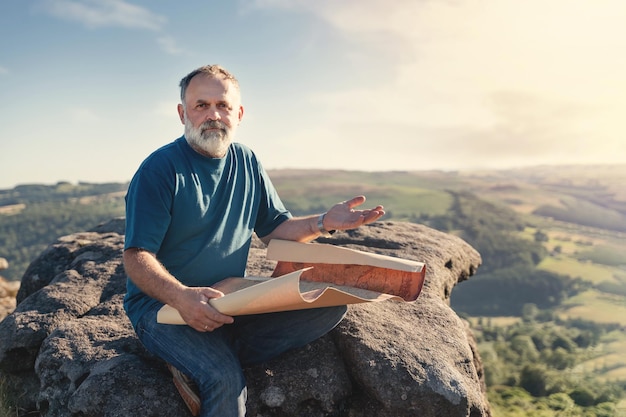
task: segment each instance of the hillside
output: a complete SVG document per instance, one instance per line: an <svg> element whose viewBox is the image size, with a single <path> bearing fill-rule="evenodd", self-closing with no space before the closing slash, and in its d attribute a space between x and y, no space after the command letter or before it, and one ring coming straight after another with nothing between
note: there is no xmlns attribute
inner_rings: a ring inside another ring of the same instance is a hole
<svg viewBox="0 0 626 417"><path fill-rule="evenodd" d="M368 204L383 204L388 212L384 219L422 223L460 236L481 252L484 263L475 277L455 288L451 298L452 307L472 322L485 363L495 417L535 415L533 410L553 409L539 416L559 415L556 410L570 410L568 415L613 415L616 399L626 391L626 205L626 165L621 166L545 167L499 171L450 172L430 171L402 172L377 172L294 170L269 171L271 178L288 208L296 215L320 212L337 202L359 194L367 195ZM30 260L59 236L91 228L111 218L123 215L123 198L127 184L77 184L60 183L55 185L23 185L10 190L0 190L0 256L9 260L10 268L2 273L8 279L19 280Z"/></svg>
<svg viewBox="0 0 626 417"><path fill-rule="evenodd" d="M0 190L0 256L8 260L9 268L1 273L8 280L19 280L25 271L29 263L51 243L61 236L81 230L88 230L101 223L124 214L123 200L127 184L110 183L103 184L80 183L75 185L65 182L61 182L54 185L21 185L9 190Z"/></svg>

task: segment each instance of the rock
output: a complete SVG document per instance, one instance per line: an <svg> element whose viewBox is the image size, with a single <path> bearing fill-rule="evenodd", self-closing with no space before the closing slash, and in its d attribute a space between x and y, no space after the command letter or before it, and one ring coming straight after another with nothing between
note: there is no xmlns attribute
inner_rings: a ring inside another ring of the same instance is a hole
<svg viewBox="0 0 626 417"><path fill-rule="evenodd" d="M407 223L379 222L356 230L336 233L332 238L318 240L361 250L422 261L428 265L426 280L422 293L415 303L386 302L351 306L344 321L328 335L300 349L289 352L274 360L245 370L248 386L248 417L312 417L333 416L362 417L447 416L491 416L482 375L482 366L470 328L449 308L449 295L455 284L472 276L481 262L479 254L462 240L420 225ZM23 278L15 311L0 322L0 377L6 381L9 394L25 413L38 411L42 416L125 417L131 415L168 416L189 414L173 384L164 363L147 352L138 341L122 308L125 280L122 262L124 219L115 219L89 232L78 233L63 237L51 245L30 265ZM252 275L270 275L275 264L266 260L264 244L254 239L247 271Z"/></svg>
<svg viewBox="0 0 626 417"><path fill-rule="evenodd" d="M4 319L4 318L14 310L16 306L16 295L20 287L20 282L16 281L8 281L0 276L0 320Z"/></svg>
<svg viewBox="0 0 626 417"><path fill-rule="evenodd" d="M20 287L20 283L15 281L8 281L0 275L0 320L4 319L4 318L14 310L16 305L16 295ZM8 263L6 259L0 257L0 270L4 270L8 268Z"/></svg>

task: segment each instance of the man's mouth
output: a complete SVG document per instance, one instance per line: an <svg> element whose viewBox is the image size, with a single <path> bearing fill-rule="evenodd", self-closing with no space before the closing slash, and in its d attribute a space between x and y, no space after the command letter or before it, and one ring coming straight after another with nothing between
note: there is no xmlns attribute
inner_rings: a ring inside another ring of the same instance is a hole
<svg viewBox="0 0 626 417"><path fill-rule="evenodd" d="M211 131L225 131L225 127L220 124L221 123L213 122L209 122L200 127L202 132Z"/></svg>

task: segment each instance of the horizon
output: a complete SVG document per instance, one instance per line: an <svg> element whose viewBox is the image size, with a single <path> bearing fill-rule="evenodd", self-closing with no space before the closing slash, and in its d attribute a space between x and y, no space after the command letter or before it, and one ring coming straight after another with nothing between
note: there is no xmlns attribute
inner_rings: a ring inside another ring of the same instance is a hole
<svg viewBox="0 0 626 417"><path fill-rule="evenodd" d="M618 170L620 174L626 175L626 163L587 164L551 164L523 166L489 169L482 168L454 170L433 169L413 170L381 170L367 171L355 169L321 168L287 168L267 169L271 177L273 173L279 173L285 171L322 171L355 172L353 173L363 172L372 174L379 173L383 174L388 173L414 173L418 174L422 173L465 174L503 173L514 171L549 170L583 170L587 169L602 170L607 169ZM0 192L11 190L17 187L28 186L54 186L58 184L67 183L75 186L81 184L121 184L130 183L130 179L117 181L96 181L78 180L74 181L64 180L45 182L38 182L18 183L8 187L0 187Z"/></svg>
<svg viewBox="0 0 626 417"><path fill-rule="evenodd" d="M196 67L218 62L234 73L241 85L245 115L235 140L252 147L267 170L311 169L377 172L402 171L463 171L517 169L542 166L626 164L626 128L622 114L626 104L626 59L621 52L626 46L626 2L615 0L599 2L489 0L479 3L468 0L449 2L416 2L412 0L349 0L339 3L323 0L314 4L301 0L262 0L210 3L192 0L182 5L141 0L37 0L0 3L0 31L3 41L0 57L0 88L3 92L0 116L0 190L26 184L129 182L140 163L152 152L183 134L176 110L179 80Z"/></svg>

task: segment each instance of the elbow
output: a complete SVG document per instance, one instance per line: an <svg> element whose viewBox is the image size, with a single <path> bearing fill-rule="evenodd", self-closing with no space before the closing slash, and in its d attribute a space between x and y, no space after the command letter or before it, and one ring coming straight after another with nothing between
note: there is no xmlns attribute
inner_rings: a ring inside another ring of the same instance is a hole
<svg viewBox="0 0 626 417"><path fill-rule="evenodd" d="M132 268L133 261L136 259L136 255L137 251L136 248L129 248L125 250L124 250L122 258L124 270L127 275L130 275L130 271Z"/></svg>
<svg viewBox="0 0 626 417"><path fill-rule="evenodd" d="M136 247L131 247L124 250L122 259L124 268L127 275L132 277L134 271L139 267L147 265L149 262L148 258L145 257L148 256L154 257L153 254L143 249Z"/></svg>

